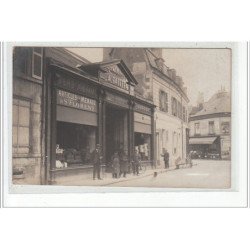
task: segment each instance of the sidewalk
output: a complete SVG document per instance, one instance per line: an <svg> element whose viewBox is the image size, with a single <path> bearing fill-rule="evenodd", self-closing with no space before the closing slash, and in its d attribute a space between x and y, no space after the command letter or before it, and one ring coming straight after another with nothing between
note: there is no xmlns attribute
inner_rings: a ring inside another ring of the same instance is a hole
<svg viewBox="0 0 250 250"><path fill-rule="evenodd" d="M90 178L80 179L76 179L68 181L59 182L55 185L74 186L107 186L111 185L115 183L120 183L133 180L136 179L144 178L150 176L154 176L156 172L158 174L156 175L163 173L174 170L176 169L175 165L174 167L170 167L169 169L159 168L152 169L148 169L143 173L140 172L139 175L127 174L126 177L121 176L121 177L116 179L112 178L112 174L110 173L103 173L101 174L102 178L102 180L98 180L98 179L93 180L92 174L88 177Z"/></svg>

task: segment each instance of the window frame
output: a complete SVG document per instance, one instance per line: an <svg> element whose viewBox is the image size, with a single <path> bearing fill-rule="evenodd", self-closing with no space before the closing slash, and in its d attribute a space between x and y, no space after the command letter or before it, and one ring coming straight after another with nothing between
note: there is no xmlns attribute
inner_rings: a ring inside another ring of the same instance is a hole
<svg viewBox="0 0 250 250"><path fill-rule="evenodd" d="M208 134L211 135L215 134L215 122L213 121L208 121ZM213 125L212 128L213 128L211 132L211 125Z"/></svg>
<svg viewBox="0 0 250 250"><path fill-rule="evenodd" d="M40 80L42 80L43 74L43 48L41 48L41 53L36 52L34 47L33 49L32 47L32 74L31 74L33 78ZM34 59L35 55L39 57L40 57L41 61L41 76L36 75L34 72Z"/></svg>
<svg viewBox="0 0 250 250"><path fill-rule="evenodd" d="M12 131L14 127L18 128L17 129L17 142L18 143L14 144L13 139L14 138L12 137L12 147L17 149L17 152L13 152L13 155L27 155L31 153L31 99L18 96L13 96L13 100L12 107L13 109L14 105L18 107L18 108L17 112L18 116L17 124L13 124L15 123L12 121ZM19 108L21 107L28 107L29 109L29 122L28 126L20 125L19 122ZM27 145L20 145L18 141L18 136L19 132L18 132L20 127L27 128L28 128L28 134L29 136ZM19 147L20 148L28 148L28 152L22 153L18 152ZM20 101L24 101L28 103L28 105L26 106L20 105ZM14 98L17 102L18 100L18 104L14 104ZM13 136L13 132L13 130L12 132L12 136ZM13 119L13 115L12 118Z"/></svg>
<svg viewBox="0 0 250 250"><path fill-rule="evenodd" d="M194 122L194 134L196 135L200 135L200 126L200 122L196 122L195 124ZM197 132L196 124L197 126L198 124L198 129L199 131Z"/></svg>

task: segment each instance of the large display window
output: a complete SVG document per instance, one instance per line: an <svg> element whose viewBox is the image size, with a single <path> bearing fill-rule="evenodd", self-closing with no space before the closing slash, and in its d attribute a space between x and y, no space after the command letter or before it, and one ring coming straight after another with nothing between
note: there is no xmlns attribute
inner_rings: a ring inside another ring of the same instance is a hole
<svg viewBox="0 0 250 250"><path fill-rule="evenodd" d="M65 122L57 122L56 150L56 167L60 168L66 167L64 168L87 164L91 164L91 154L95 147L96 141L96 127L92 126L85 125Z"/></svg>
<svg viewBox="0 0 250 250"><path fill-rule="evenodd" d="M135 149L141 156L141 160L143 161L147 161L152 159L151 156L151 135L149 134L135 132L135 140L134 138Z"/></svg>

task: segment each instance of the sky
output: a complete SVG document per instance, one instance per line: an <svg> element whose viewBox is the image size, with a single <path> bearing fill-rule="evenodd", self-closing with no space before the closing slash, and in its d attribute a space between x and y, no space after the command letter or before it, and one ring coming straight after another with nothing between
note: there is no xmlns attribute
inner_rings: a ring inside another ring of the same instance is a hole
<svg viewBox="0 0 250 250"><path fill-rule="evenodd" d="M181 76L187 89L187 93L190 101L189 105L196 105L197 101L198 93L201 92L204 94L204 100L208 101L211 96L223 87L228 91L230 91L231 83L231 49L174 49L163 49L163 59L165 60L165 64L170 68L176 69L177 75ZM103 58L102 53L102 48L70 48L68 49L84 57L92 62L102 61Z"/></svg>

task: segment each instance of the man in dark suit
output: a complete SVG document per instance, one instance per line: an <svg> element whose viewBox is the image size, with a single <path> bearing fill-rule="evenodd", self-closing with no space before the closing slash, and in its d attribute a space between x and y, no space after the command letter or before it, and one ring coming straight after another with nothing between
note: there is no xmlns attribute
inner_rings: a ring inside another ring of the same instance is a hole
<svg viewBox="0 0 250 250"><path fill-rule="evenodd" d="M167 150L166 149L163 155L162 155L164 159L165 167L166 169L169 168L169 154Z"/></svg>
<svg viewBox="0 0 250 250"><path fill-rule="evenodd" d="M101 167L101 161L102 157L101 155L100 144L98 144L97 143L96 148L92 153L93 169L93 180L95 180L96 173L97 173L97 177L100 181L101 179L100 175Z"/></svg>

